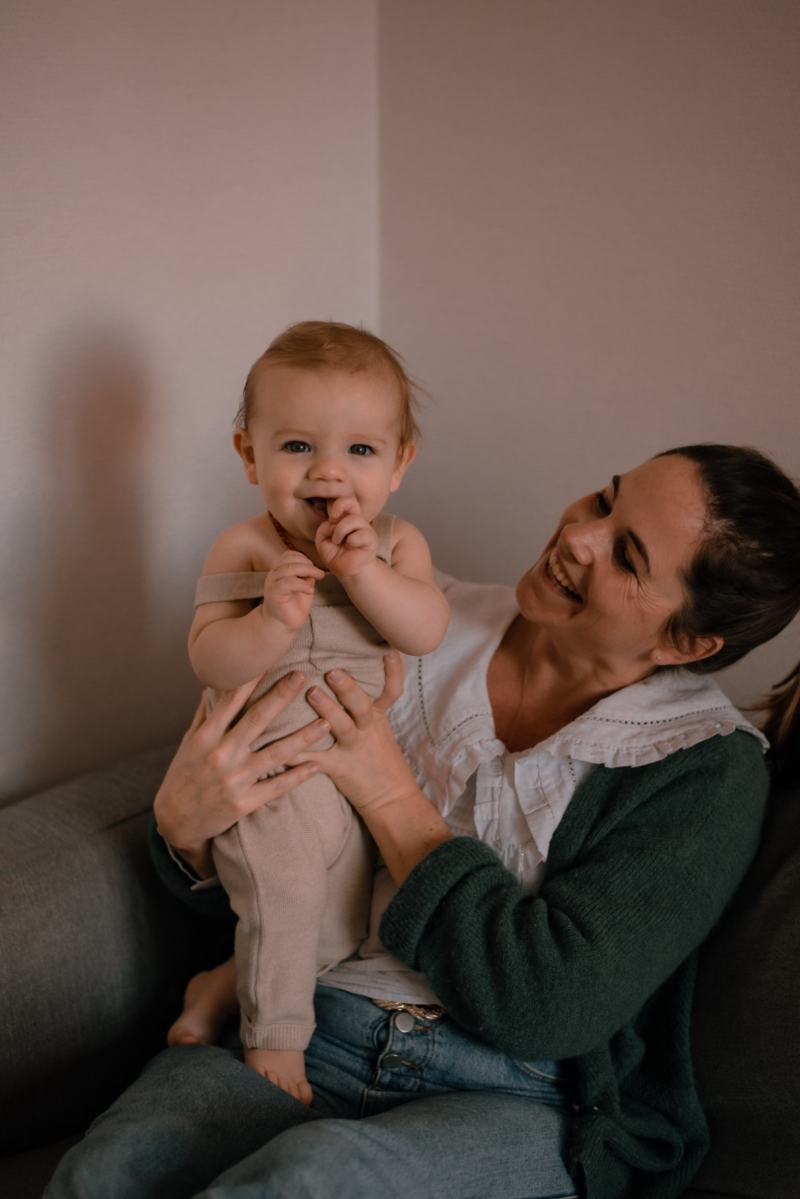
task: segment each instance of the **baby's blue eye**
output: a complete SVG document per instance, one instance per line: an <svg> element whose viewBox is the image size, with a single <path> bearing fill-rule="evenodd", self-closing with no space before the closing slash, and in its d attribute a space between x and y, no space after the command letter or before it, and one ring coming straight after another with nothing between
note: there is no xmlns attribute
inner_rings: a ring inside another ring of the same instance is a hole
<svg viewBox="0 0 800 1199"><path fill-rule="evenodd" d="M310 446L305 442L297 440L293 440L284 444L282 448L289 453L305 453L310 451Z"/></svg>
<svg viewBox="0 0 800 1199"><path fill-rule="evenodd" d="M352 454L360 456L366 456L371 454L375 451L369 445L358 443L350 446L349 451Z"/></svg>

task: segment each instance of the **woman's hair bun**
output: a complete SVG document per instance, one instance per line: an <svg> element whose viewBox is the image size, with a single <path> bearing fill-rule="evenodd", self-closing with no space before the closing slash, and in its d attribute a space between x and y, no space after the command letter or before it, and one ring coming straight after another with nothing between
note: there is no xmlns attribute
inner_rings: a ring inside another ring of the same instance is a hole
<svg viewBox="0 0 800 1199"><path fill-rule="evenodd" d="M794 482L767 456L754 448L709 444L673 448L657 457L679 455L695 463L706 497L708 515L705 539L684 577L686 601L669 622L668 633L678 645L706 635L724 638L723 648L712 657L690 664L689 669L698 672L716 671L734 663L752 649L779 634L800 610L800 492ZM789 746L800 739L800 665L779 684L764 705L768 713L765 729L776 755L785 759Z"/></svg>

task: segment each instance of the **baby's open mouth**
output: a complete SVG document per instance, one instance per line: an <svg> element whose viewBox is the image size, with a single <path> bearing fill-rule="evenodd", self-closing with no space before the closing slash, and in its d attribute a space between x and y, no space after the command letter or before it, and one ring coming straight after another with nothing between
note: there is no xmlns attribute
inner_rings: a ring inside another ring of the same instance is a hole
<svg viewBox="0 0 800 1199"><path fill-rule="evenodd" d="M583 603L582 598L572 585L569 580L559 566L556 551L553 550L547 564L547 570L548 576L565 596L574 602Z"/></svg>
<svg viewBox="0 0 800 1199"><path fill-rule="evenodd" d="M317 515L327 518L328 512L328 501L325 497L305 497L305 503L312 508Z"/></svg>

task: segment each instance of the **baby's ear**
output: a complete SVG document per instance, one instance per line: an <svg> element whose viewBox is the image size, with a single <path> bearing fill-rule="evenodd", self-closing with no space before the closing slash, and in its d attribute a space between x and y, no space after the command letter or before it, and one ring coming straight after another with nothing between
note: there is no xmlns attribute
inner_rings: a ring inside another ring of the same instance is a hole
<svg viewBox="0 0 800 1199"><path fill-rule="evenodd" d="M406 470L416 456L417 448L416 442L408 442L400 447L391 480L390 492L396 491L399 487Z"/></svg>
<svg viewBox="0 0 800 1199"><path fill-rule="evenodd" d="M254 485L259 483L253 445L249 433L244 429L235 429L233 436L233 446L243 461L248 481Z"/></svg>

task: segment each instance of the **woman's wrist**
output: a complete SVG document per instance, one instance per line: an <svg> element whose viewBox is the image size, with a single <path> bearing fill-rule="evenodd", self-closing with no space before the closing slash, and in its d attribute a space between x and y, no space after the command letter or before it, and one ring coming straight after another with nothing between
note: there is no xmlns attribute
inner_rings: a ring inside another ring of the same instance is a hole
<svg viewBox="0 0 800 1199"><path fill-rule="evenodd" d="M201 882L215 877L216 871L211 850L211 841L206 841L203 846L191 848L179 847L167 841L167 844L171 851L181 859L197 877Z"/></svg>
<svg viewBox="0 0 800 1199"><path fill-rule="evenodd" d="M382 796L358 809L373 837L395 883L401 885L417 864L439 845L452 838L452 834L438 812L419 788L415 787L405 792Z"/></svg>

